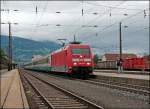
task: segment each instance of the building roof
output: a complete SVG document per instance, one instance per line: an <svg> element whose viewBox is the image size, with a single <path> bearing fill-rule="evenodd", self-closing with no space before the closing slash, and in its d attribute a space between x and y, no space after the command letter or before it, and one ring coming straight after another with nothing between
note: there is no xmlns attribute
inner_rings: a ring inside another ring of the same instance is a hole
<svg viewBox="0 0 150 109"><path fill-rule="evenodd" d="M104 55L107 61L108 60L118 60L119 58L119 54L111 53L108 53L104 54ZM136 58L138 57L134 54L122 54L122 59Z"/></svg>

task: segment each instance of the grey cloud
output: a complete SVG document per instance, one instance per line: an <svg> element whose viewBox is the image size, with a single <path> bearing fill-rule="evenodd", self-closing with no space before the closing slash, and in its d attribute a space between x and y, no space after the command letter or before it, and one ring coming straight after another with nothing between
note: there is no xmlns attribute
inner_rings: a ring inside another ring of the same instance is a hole
<svg viewBox="0 0 150 109"><path fill-rule="evenodd" d="M75 33L78 40L83 41L83 43L87 43L94 47L94 51L97 52L102 53L106 51L117 51L118 47L119 33L119 21L122 19L127 19L122 23L122 27L123 27L127 24L128 28L123 28L122 29L123 41L125 51L131 51L139 53L143 52L148 52L147 43L148 45L148 29L139 30L149 26L148 22L149 22L148 10L146 12L146 16L144 19L144 9L148 8L148 1L125 1L127 2L119 1L84 1L84 4L80 1L69 2L69 1L62 2L58 1L20 1L2 1L2 8L8 8L12 10L17 9L21 11L17 12L9 12L11 13L2 12L2 22L7 22L9 17L10 20L11 18L11 22L17 22L20 24L14 27L13 25L12 34L20 37L29 38L35 40L51 40L55 41L59 38L66 38L70 41L72 40ZM2 34L8 35L8 26L2 25ZM96 25L99 27L95 28L90 27L84 28L80 27L83 25L90 26ZM35 13L35 9L36 5L38 8L38 14ZM84 17L81 12L82 6L84 9ZM140 11L142 12L138 15L135 16L133 15L138 12ZM113 24L117 22L114 26L109 27L109 25ZM132 9L136 10L128 10L125 8ZM128 16L124 16L124 14L128 14ZM59 14L55 12L62 12ZM99 13L96 15L92 13ZM59 24L62 26L55 26ZM138 46L134 43L137 42ZM114 9L113 7L118 7ZM123 8L125 9L118 9ZM110 15L111 12L111 17ZM97 37L96 35L97 32Z"/></svg>

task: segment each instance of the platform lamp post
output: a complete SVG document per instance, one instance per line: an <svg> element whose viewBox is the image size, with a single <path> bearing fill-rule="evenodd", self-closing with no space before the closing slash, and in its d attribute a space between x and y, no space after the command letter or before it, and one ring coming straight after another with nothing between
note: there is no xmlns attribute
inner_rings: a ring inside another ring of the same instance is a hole
<svg viewBox="0 0 150 109"><path fill-rule="evenodd" d="M19 23L13 23L7 22L9 23L0 23L3 24L8 24L9 26L9 36L8 49L8 71L12 70L12 39L11 28L11 24L17 25Z"/></svg>

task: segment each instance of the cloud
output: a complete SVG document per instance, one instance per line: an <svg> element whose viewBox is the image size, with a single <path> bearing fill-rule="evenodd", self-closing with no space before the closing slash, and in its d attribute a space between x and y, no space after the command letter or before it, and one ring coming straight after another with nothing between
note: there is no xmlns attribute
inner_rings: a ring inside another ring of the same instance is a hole
<svg viewBox="0 0 150 109"><path fill-rule="evenodd" d="M128 49L133 48L131 51L135 52L136 44L137 41L139 50L136 51L141 52L147 52L148 37L148 29L142 29L148 27L149 27L149 10L145 10L150 7L148 1L84 1L83 3L80 1L18 1L2 1L1 3L2 9L8 9L12 10L9 13L5 12L1 13L2 18L2 22L6 22L10 21L20 23L17 25L12 25L12 35L31 39L36 40L50 40L55 41L59 38L67 38L70 42L73 38L74 34L75 34L78 40L82 41L96 47L95 49L101 53L109 51L112 52L118 50L118 46L119 38L119 21L123 20L122 24L122 28L123 44L125 44L125 48ZM8 25L1 25L2 29L1 31L3 35L8 35ZM38 8L38 12L36 15L35 9L36 5ZM83 7L84 11L83 17L81 11ZM15 8L19 10L18 12L14 12ZM91 27L95 25L99 26L97 28ZM82 28L83 25L88 26ZM124 28L124 26L128 26L128 28ZM62 26L55 26L59 24ZM59 11L61 13L55 13ZM97 12L99 14L93 14ZM144 18L144 13L146 15ZM142 48L145 48L144 51Z"/></svg>

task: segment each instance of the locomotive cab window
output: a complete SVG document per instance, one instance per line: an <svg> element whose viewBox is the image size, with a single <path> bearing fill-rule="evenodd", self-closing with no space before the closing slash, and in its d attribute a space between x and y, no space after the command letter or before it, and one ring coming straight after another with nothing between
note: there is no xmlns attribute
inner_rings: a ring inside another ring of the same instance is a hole
<svg viewBox="0 0 150 109"><path fill-rule="evenodd" d="M90 53L90 49L88 48L73 48L72 51L73 54L82 54L89 55Z"/></svg>

